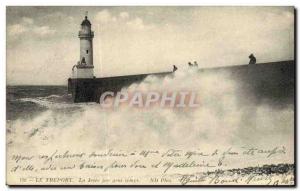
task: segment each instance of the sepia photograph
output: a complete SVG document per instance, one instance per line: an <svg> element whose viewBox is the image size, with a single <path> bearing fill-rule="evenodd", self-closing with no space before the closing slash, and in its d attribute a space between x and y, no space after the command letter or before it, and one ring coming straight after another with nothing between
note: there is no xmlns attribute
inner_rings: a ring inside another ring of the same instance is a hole
<svg viewBox="0 0 300 191"><path fill-rule="evenodd" d="M6 6L6 185L11 186L207 186L240 186L244 187L263 186L295 186L296 169L295 85L296 75L295 57L296 41L295 27L296 9L292 6Z"/></svg>

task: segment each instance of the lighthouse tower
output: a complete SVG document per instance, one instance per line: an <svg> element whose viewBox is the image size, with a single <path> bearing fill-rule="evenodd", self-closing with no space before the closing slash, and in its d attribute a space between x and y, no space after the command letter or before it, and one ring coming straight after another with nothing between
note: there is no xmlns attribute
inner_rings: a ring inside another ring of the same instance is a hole
<svg viewBox="0 0 300 191"><path fill-rule="evenodd" d="M87 16L84 17L86 18L82 21L81 26L81 28L79 32L80 46L80 59L77 64L73 67L72 72L73 70L73 78L92 78L94 77L94 73L93 68L94 70L93 61L93 41L94 33L91 29L91 22L89 21Z"/></svg>

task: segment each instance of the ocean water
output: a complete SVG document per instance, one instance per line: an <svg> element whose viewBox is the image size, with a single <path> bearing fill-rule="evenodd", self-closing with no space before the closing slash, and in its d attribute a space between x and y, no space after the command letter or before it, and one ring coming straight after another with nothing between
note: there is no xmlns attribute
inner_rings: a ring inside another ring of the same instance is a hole
<svg viewBox="0 0 300 191"><path fill-rule="evenodd" d="M7 135L8 145L14 142L18 142L15 137L17 135L17 139L30 139L34 136L41 138L42 129L50 129L54 127L62 127L64 121L72 120L72 114L82 112L84 105L90 105L94 103L81 103L77 104L73 103L71 95L67 93L67 86L7 86L6 112L7 126ZM34 122L38 120L38 124ZM38 134L34 133L40 131Z"/></svg>
<svg viewBox="0 0 300 191"><path fill-rule="evenodd" d="M22 118L26 119L27 118L31 118L48 109L52 106L55 107L55 104L72 104L71 96L67 94L67 86L7 86L7 99L6 101L7 105L7 111L6 115L8 120L14 120Z"/></svg>
<svg viewBox="0 0 300 191"><path fill-rule="evenodd" d="M175 175L183 173L208 176L215 177L214 173L224 180L240 177L240 184L244 184L249 179L257 178L249 184L271 184L276 183L276 181L289 180L278 184L293 184L294 176L293 108L275 109L271 106L235 105L237 96L236 87L231 81L227 81L212 89L208 86L201 86L199 93L202 99L201 107L191 110L180 110L156 108L146 109L129 108L125 107L116 109L102 109L97 103L72 103L71 95L67 95L67 86L17 86L7 87L7 158L12 159L14 155L35 156L57 153L107 153L110 149L114 152L126 153L144 150L157 150L162 153L169 149L177 149L210 152L216 149L223 151L230 149L240 153L250 148L261 149L265 151L276 148L284 150L285 154L274 154L270 158L263 154L255 156L226 156L221 167L205 168L172 169L162 175L170 178L177 184L187 184ZM7 166L9 183L18 183L21 177L74 177L90 177L95 178L104 177L108 179L127 177L141 177L139 184L149 184L149 176L158 176L164 170L156 170L149 168L145 170L134 169L112 170L104 173L98 169L79 169L82 159L74 163L72 159L59 161L54 159L53 164L43 162L36 157L30 164L34 165L35 171L19 171L15 173L11 171L17 165L28 164L24 161L18 163L8 159ZM150 166L160 160L170 160L157 157L148 157L136 156L136 158L116 158L112 157L86 160L86 164L108 165L114 160L128 164L136 160L142 160L144 165ZM128 91L145 90L158 87L155 78L147 78L145 83L135 84L127 88ZM69 166L72 162L78 166L72 170L40 170L44 168L49 168L53 165ZM184 157L179 159L171 159L183 162L193 160L202 161L201 157L188 160ZM205 159L213 164L218 164L218 157ZM205 78L210 83L216 84L218 77ZM172 84L173 79L164 79L165 87ZM219 184L210 182L210 177L207 180L198 184ZM76 182L81 185L86 183ZM235 184L231 182L227 184Z"/></svg>
<svg viewBox="0 0 300 191"><path fill-rule="evenodd" d="M104 109L95 103L72 103L71 96L67 92L67 87L63 86L7 86L7 140L8 152L22 152L37 153L49 150L61 149L90 151L95 150L104 150L109 148L130 150L135 149L199 148L211 149L232 147L239 149L246 147L251 147L269 149L277 147L286 149L286 155L271 161L267 159L259 159L251 164L288 163L293 163L294 141L294 110L293 105L277 108L267 102L259 105L255 102L243 101L245 99L238 83L225 74L209 75L199 75L192 71L178 71L174 77L167 77L160 79L150 76L140 83L125 88L128 92L153 90L162 91L166 89L171 91L190 90L196 90L201 101L200 107L193 109L175 109L154 107L146 109L123 107L112 109ZM239 162L235 161L233 166Z"/></svg>

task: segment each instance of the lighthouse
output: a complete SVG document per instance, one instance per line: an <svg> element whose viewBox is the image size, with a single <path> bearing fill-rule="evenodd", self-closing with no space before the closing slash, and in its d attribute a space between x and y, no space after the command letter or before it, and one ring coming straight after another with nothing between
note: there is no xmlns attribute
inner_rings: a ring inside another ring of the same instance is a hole
<svg viewBox="0 0 300 191"><path fill-rule="evenodd" d="M93 53L93 41L94 33L91 27L91 23L86 15L83 21L82 21L80 30L78 36L80 40L80 54L79 61L73 66L72 71L72 76L68 80L68 93L72 94L72 98L74 102L99 102L101 95L106 91L110 92L111 91L115 93L119 91L124 87L126 87L133 83L140 82L144 80L148 75L152 75L163 76L171 74L178 69L174 66L173 72L166 72L146 74L133 75L113 77L97 78L94 76Z"/></svg>
<svg viewBox="0 0 300 191"><path fill-rule="evenodd" d="M78 36L80 40L80 59L77 63L77 64L73 66L72 71L72 78L94 78L94 73L93 68L94 70L93 59L93 41L94 33L91 28L91 22L89 21L87 16L85 16L85 17L81 24L81 28L79 32Z"/></svg>

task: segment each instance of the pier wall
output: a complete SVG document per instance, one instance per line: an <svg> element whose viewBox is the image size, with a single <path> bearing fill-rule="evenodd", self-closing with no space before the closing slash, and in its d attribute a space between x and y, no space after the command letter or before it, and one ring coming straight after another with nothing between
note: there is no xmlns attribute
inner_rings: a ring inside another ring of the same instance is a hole
<svg viewBox="0 0 300 191"><path fill-rule="evenodd" d="M268 101L280 104L294 104L295 84L295 66L294 61L283 61L281 62L264 63L252 65L242 65L213 68L199 69L198 71L200 75L204 73L226 73L232 77L239 85L239 87L243 93L241 96L247 97L247 100L255 102L264 101ZM166 72L164 73L160 73L146 74L123 76L88 79L68 79L68 92L71 93L74 102L98 102L100 97L103 92L108 91L118 92L123 87L129 86L131 84L140 82L149 75L154 75L162 77L174 74L171 72Z"/></svg>

